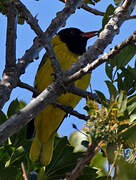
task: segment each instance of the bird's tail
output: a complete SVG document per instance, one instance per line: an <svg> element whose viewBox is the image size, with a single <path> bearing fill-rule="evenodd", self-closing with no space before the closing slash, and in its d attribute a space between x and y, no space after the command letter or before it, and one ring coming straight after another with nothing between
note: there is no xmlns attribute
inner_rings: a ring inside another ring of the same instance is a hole
<svg viewBox="0 0 136 180"><path fill-rule="evenodd" d="M53 133L50 137L47 142L43 143L39 140L38 136L36 134L35 136L32 143L30 151L29 156L32 161L38 162L38 161L42 163L45 166L47 166L50 162L51 161L53 152L54 140L56 133L57 132Z"/></svg>

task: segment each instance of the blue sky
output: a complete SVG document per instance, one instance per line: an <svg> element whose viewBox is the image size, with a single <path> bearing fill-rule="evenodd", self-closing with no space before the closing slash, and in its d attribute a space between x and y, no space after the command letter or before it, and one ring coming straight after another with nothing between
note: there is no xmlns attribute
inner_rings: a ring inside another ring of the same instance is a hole
<svg viewBox="0 0 136 180"><path fill-rule="evenodd" d="M56 15L57 12L61 10L64 6L64 4L58 0L41 0L37 1L33 0L21 0L31 12L33 16L37 16L38 22L44 32L51 22L51 21ZM83 31L88 31L99 30L102 25L102 16L96 16L81 9L80 9L67 20L66 27L75 27L79 28ZM25 52L32 44L34 38L36 35L26 23L23 25L18 25L17 30L17 58L21 58ZM104 72L104 65L99 66L92 74L91 84L92 90L99 90L103 92L108 96L108 92L104 82L107 78ZM0 14L0 57L1 61L0 72L0 78L2 77L2 73L4 69L5 62L6 30L6 17ZM113 42L106 50L106 51L114 45L117 44L123 40L129 35L136 29L136 25L135 20L129 20L122 25L121 29L120 34L115 37ZM25 74L21 78L22 81L31 85L33 85L34 78L39 64L43 54L45 53L44 48L40 53L40 59L36 60L30 65L28 67ZM59 135L69 135L73 131L72 127L72 123L74 123L80 128L84 121L80 120L72 116L65 119L61 126L59 130ZM4 106L4 111L5 113L9 104L13 99L18 98L19 100L23 100L27 103L29 103L31 99L32 93L27 90L19 88L13 90L10 101ZM109 4L114 4L112 0L103 0L92 7L97 9L104 12ZM83 107L85 106L85 102L83 99L76 108L82 113L84 113ZM88 41L88 45L90 45L95 41L97 37L95 37Z"/></svg>

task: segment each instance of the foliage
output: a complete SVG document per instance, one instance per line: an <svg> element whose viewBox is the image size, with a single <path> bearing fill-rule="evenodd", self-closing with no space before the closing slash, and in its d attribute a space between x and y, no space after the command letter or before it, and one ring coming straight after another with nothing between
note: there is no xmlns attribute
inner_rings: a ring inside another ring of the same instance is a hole
<svg viewBox="0 0 136 180"><path fill-rule="evenodd" d="M11 179L18 179L23 179L21 166L21 162L23 162L25 166L26 170L26 173L30 175L29 176L31 179L35 177L39 179L52 180L57 180L61 178L64 178L66 173L74 168L77 162L77 160L82 154L81 152L73 153L73 148L69 143L66 137L61 138L57 137L56 136L53 158L50 164L46 167L46 171L45 168L41 165L36 163L32 163L29 159L29 151L31 143L31 142L26 140L25 133L25 129L24 127L21 131L10 138L0 147L0 162L1 160L0 169L0 179L4 180ZM2 123L6 121L11 115L17 112L26 105L23 101L18 101L16 98L10 105L6 116L1 110L0 117L0 122ZM84 175L82 175L83 179L88 179L93 176L95 180L96 176L97 178L96 170L88 166L87 166L84 171ZM37 174L32 172L32 170L38 173L38 176ZM89 170L89 175L88 173Z"/></svg>

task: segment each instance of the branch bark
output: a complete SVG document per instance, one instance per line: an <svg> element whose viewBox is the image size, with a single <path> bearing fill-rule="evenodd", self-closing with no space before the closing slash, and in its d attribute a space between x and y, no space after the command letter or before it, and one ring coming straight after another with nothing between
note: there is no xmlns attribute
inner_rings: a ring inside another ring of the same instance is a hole
<svg viewBox="0 0 136 180"><path fill-rule="evenodd" d="M16 63L16 38L17 22L17 11L14 5L10 3L8 7L7 6L8 11L7 16L7 27L6 42L6 68L15 67Z"/></svg>
<svg viewBox="0 0 136 180"><path fill-rule="evenodd" d="M66 176L67 177L63 180L75 180L80 176L81 176L83 169L85 166L86 165L90 162L97 152L101 145L104 141L102 140L97 144L91 144L88 148L86 153L84 153L84 156L79 159L77 164L75 168L73 169L71 173L67 173Z"/></svg>
<svg viewBox="0 0 136 180"><path fill-rule="evenodd" d="M8 9L7 18L7 26L6 43L6 62L5 69L3 73L3 78L0 82L0 107L2 107L5 102L9 99L11 91L13 87L16 87L16 83L18 78L17 79L16 62L16 40L17 22L17 18L16 20L17 15L17 11L14 5L9 2L7 5L7 11Z"/></svg>

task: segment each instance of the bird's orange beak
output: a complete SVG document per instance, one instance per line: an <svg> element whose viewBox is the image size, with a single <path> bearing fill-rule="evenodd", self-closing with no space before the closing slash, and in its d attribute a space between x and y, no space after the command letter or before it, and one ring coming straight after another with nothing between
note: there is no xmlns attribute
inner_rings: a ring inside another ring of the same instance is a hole
<svg viewBox="0 0 136 180"><path fill-rule="evenodd" d="M81 36L84 37L88 38L88 39L93 37L97 35L98 35L98 31L90 31L92 32L87 32L81 33Z"/></svg>

